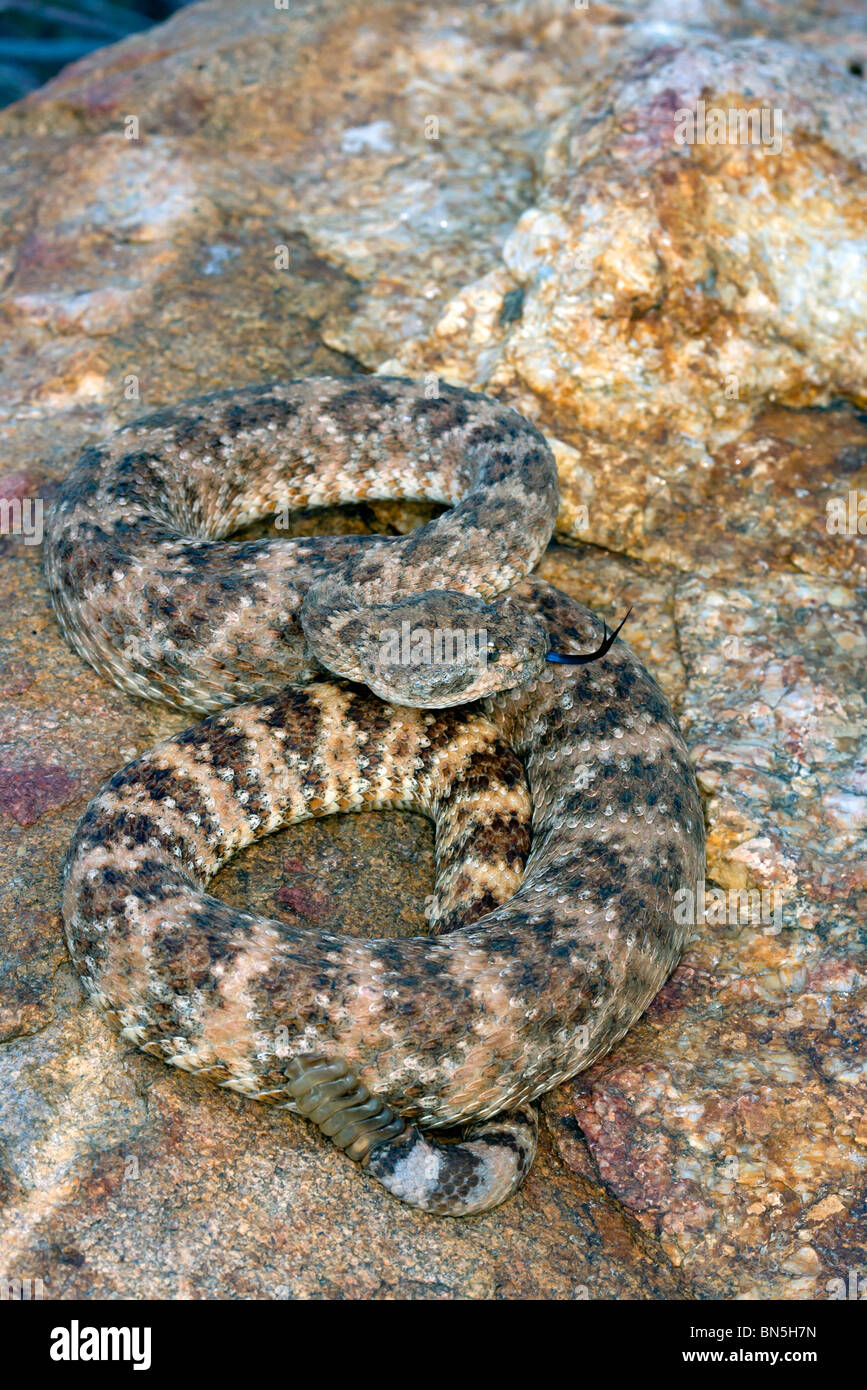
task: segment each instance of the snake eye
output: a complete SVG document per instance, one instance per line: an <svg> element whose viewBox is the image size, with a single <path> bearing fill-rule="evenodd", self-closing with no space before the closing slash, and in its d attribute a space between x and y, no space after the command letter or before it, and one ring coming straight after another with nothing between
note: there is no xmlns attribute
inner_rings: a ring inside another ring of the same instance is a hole
<svg viewBox="0 0 867 1390"><path fill-rule="evenodd" d="M485 659L487 663L495 663L499 660L500 652L496 646L492 644L488 644L485 651Z"/></svg>

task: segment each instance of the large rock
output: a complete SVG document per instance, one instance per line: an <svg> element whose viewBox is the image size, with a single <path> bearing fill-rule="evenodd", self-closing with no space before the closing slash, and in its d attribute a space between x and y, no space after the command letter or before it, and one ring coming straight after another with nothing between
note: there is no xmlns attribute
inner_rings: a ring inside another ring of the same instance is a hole
<svg viewBox="0 0 867 1390"><path fill-rule="evenodd" d="M542 563L546 576L613 618L635 604L629 638L680 708L708 806L708 921L698 908L690 952L647 1015L613 1054L547 1098L540 1158L514 1202L470 1223L447 1223L401 1208L298 1122L209 1089L125 1048L85 1003L60 938L57 870L74 823L102 779L183 719L126 698L82 666L60 639L47 603L36 536L1 536L0 743L0 1196L5 1204L0 1272L44 1279L50 1296L290 1297L824 1297L863 1264L867 1113L863 1061L864 771L865 558L857 505L867 494L867 423L851 405L863 400L864 297L862 29L844 4L796 14L774 4L622 3L577 10L570 0L523 0L493 7L326 1L304 14L216 1L182 10L170 24L86 59L0 117L0 316L0 500L45 501L81 446L134 415L191 394L273 376L383 368L389 361L494 388L531 413L556 445L563 481L562 537ZM218 892L261 911L361 932L417 932L433 866L429 832L417 818L368 816L301 827L250 850L222 873ZM674 142L674 115L700 101L781 107L785 142L779 154ZM323 529L410 526L419 512L388 506L309 521Z"/></svg>
<svg viewBox="0 0 867 1390"><path fill-rule="evenodd" d="M396 360L417 372L430 371L506 394L558 432L566 493L560 523L563 532L640 555L652 554L683 508L704 497L703 483L719 447L739 437L770 402L824 406L842 394L864 405L867 379L867 92L862 81L798 46L750 39L665 48L627 58L611 76L556 123L544 153L542 189L505 241L500 264L453 296L429 335L403 347Z"/></svg>

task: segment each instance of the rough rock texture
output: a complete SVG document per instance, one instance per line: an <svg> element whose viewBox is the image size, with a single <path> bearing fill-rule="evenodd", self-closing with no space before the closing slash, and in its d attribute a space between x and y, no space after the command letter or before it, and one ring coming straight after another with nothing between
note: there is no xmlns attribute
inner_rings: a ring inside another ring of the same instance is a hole
<svg viewBox="0 0 867 1390"><path fill-rule="evenodd" d="M91 56L0 117L0 510L44 499L82 446L131 416L194 393L272 376L406 366L495 389L532 415L556 445L563 481L562 538L543 560L543 575L613 618L634 603L629 638L678 704L706 798L710 838L706 904L683 965L617 1052L546 1099L541 1154L522 1193L504 1209L461 1225L421 1216L389 1200L302 1124L217 1093L126 1050L84 1003L59 935L57 872L71 828L100 781L183 719L127 699L83 667L62 643L47 605L38 543L0 534L0 1201L0 1275L44 1278L47 1296L293 1297L821 1298L853 1269L865 1275L867 1104L864 1065L865 741L867 421L864 416L865 307L863 13L855 4L619 3L576 9L570 0L431 6L404 0L268 8L209 0L150 33ZM415 817L364 816L304 826L252 849L224 871L218 889L237 904L362 932L417 932L431 875L430 833ZM781 153L673 141L675 112L705 104L781 108ZM413 525L412 508L363 508L306 519L321 530Z"/></svg>
<svg viewBox="0 0 867 1390"><path fill-rule="evenodd" d="M862 80L793 45L753 39L657 49L624 59L614 74L556 123L543 155L543 188L505 241L500 264L453 296L427 338L404 346L395 360L417 372L432 371L519 399L525 411L553 423L563 446L559 460L566 487L561 529L597 543L648 555L694 473L712 470L712 452L740 435L769 401L801 406L827 404L840 394L867 402L867 91ZM594 514L599 475L617 474L622 520L612 535ZM755 143L736 142L742 126L729 127L729 108ZM723 142L710 120L714 110L726 114Z"/></svg>

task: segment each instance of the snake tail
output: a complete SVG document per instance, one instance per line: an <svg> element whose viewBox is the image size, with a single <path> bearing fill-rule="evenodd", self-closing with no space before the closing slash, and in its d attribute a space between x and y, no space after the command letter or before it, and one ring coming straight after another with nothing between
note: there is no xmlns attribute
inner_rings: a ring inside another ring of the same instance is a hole
<svg viewBox="0 0 867 1390"><path fill-rule="evenodd" d="M537 1145L537 1114L530 1104L468 1128L463 1142L436 1141L402 1119L388 1104L373 1095L342 1059L319 1056L301 1056L288 1063L285 1070L287 1089L298 1112L313 1122L346 1155L357 1162L387 1190L407 1204L438 1215L473 1216L499 1205L517 1190L532 1165Z"/></svg>
<svg viewBox="0 0 867 1390"><path fill-rule="evenodd" d="M373 1150L365 1170L405 1204L439 1215L467 1217L485 1212L501 1204L520 1187L533 1162L536 1152L538 1125L536 1109L529 1103L469 1127L459 1142L442 1142L409 1125L403 1134Z"/></svg>

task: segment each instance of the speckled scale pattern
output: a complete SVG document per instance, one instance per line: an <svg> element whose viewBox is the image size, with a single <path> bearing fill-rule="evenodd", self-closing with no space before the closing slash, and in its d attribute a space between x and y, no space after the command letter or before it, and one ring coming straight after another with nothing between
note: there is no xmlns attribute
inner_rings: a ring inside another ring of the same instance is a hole
<svg viewBox="0 0 867 1390"><path fill-rule="evenodd" d="M704 829L695 781L675 719L657 685L620 639L600 661L574 668L538 663L524 679L479 702L444 710L395 707L346 679L297 683L318 672L296 622L306 591L328 573L325 566L305 569L287 645L297 653L292 686L274 663L257 698L213 715L122 769L95 797L75 832L64 870L64 919L69 948L89 992L124 1036L154 1055L256 1099L308 1115L393 1194L430 1212L468 1216L497 1204L520 1184L535 1154L535 1098L605 1053L645 1009L678 959L688 929L674 920L674 894L702 872ZM229 856L251 841L305 817L388 806L416 809L435 822L437 874L430 934L406 940L363 940L265 919L230 907L207 894L208 881ZM110 587L100 567L113 542L101 541L93 567L79 550L85 494L93 465L77 469L69 492L59 494L53 564L67 630L86 633L79 646L109 675L130 649L91 634L101 591L120 622L123 597L138 593L126 577ZM510 568L501 620L538 622L556 649L581 653L597 647L602 623L584 607L534 577L517 581ZM170 682L175 701L194 688L197 709L216 666L156 661L136 647L133 674L152 690ZM231 505L244 486L241 468L218 501L189 500L191 530L203 522L221 535L249 517ZM165 457L155 448L154 472L138 485L146 549L163 504ZM372 586L381 542L352 539L335 565L361 563ZM436 1130L471 1124L460 1143L441 1143ZM125 577L136 563L135 542L123 532ZM473 484L442 477L441 491L455 498ZM189 449L208 448L202 425L190 424ZM175 581L180 609L191 603L186 574ZM477 594L493 582L480 561ZM261 612L267 650L274 616ZM357 383L359 412L371 382ZM537 541L523 537L528 566ZM485 527L482 502L471 527ZM244 676L230 661L230 683Z"/></svg>
<svg viewBox="0 0 867 1390"><path fill-rule="evenodd" d="M49 518L45 568L55 608L68 640L95 668L133 694L204 713L331 672L356 680L362 675L352 644L364 641L357 631L359 613L431 590L491 601L534 566L552 533L558 502L556 466L543 436L511 408L441 382L430 397L420 382L372 376L359 379L312 378L224 392L160 412L122 428L104 443L87 449L60 488ZM289 510L365 499L425 499L451 504L451 508L412 536L378 539L355 536L225 542L225 538L248 523ZM298 619L305 599L305 642ZM389 625L386 610L376 632Z"/></svg>

